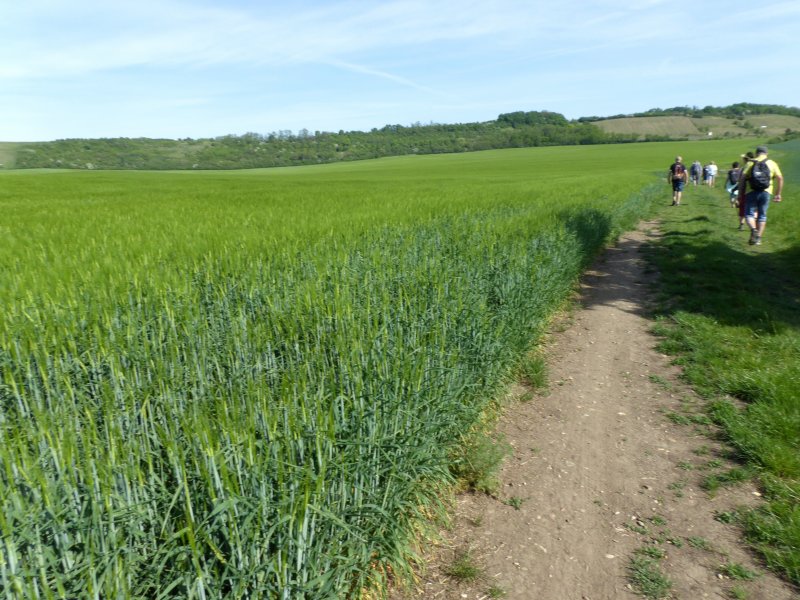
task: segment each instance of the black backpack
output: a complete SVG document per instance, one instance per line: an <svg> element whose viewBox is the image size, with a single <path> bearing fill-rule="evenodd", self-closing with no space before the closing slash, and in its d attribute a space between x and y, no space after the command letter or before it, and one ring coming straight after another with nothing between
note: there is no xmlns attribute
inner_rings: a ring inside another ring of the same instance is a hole
<svg viewBox="0 0 800 600"><path fill-rule="evenodd" d="M754 162L750 172L749 181L752 189L756 191L762 191L767 189L771 182L771 174L770 169L767 163L767 159L760 161Z"/></svg>

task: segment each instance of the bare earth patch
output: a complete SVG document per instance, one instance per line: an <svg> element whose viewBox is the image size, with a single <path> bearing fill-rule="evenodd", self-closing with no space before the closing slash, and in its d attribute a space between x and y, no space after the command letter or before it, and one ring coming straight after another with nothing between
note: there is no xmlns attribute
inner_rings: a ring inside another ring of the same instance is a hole
<svg viewBox="0 0 800 600"><path fill-rule="evenodd" d="M515 449L502 468L498 497L468 493L457 497L453 527L442 532L442 542L426 551L426 567L414 589L392 590L391 599L473 599L602 600L638 597L631 571L632 559L641 557L672 584L664 597L681 599L730 598L785 600L798 597L796 590L769 573L746 548L736 527L723 521L738 507L759 502L758 490L748 483L710 495L699 486L705 477L731 466L713 435L715 430L703 421L700 400L678 379L679 369L654 348L656 344L646 312L652 274L646 272L640 249L656 232L656 223L644 223L639 231L629 233L603 255L582 280L580 309L555 326L546 343L550 388L527 401L511 402L497 428ZM480 575L471 579L458 576L453 568L459 558L479 567ZM516 397L526 396L526 390L519 385L509 392ZM755 578L742 578L735 566Z"/></svg>

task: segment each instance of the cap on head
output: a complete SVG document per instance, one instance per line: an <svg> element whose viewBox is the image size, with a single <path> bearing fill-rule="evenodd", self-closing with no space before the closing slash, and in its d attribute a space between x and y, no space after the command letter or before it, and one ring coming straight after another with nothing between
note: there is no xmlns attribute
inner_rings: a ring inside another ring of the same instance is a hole
<svg viewBox="0 0 800 600"><path fill-rule="evenodd" d="M756 153L759 154L767 154L768 150L767 146L763 145L759 145L756 149Z"/></svg>
<svg viewBox="0 0 800 600"><path fill-rule="evenodd" d="M677 161L675 162L680 162L682 161L682 157L680 156L676 156L675 160Z"/></svg>

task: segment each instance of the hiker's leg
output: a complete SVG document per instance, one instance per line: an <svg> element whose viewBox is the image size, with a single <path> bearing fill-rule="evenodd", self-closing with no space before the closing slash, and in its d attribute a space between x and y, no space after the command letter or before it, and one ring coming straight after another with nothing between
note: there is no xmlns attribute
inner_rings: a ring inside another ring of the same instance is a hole
<svg viewBox="0 0 800 600"><path fill-rule="evenodd" d="M767 219L767 212L770 200L770 195L767 191L758 192L757 201L757 209L758 213L757 218L757 228L759 239L761 236L765 228Z"/></svg>
<svg viewBox="0 0 800 600"><path fill-rule="evenodd" d="M750 190L745 197L745 221L750 228L752 230L756 228L756 222L757 200L758 193Z"/></svg>
<svg viewBox="0 0 800 600"><path fill-rule="evenodd" d="M684 181L677 181L673 183L673 188L674 192L673 197L673 204L680 204L682 193L683 188L684 189Z"/></svg>

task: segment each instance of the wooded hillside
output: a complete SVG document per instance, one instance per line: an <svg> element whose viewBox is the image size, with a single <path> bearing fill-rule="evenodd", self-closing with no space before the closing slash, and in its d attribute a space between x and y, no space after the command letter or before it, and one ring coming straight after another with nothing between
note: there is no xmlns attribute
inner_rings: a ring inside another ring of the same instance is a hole
<svg viewBox="0 0 800 600"><path fill-rule="evenodd" d="M791 137L800 132L800 109L786 106L743 104L724 107L653 109L644 113L603 118L590 116L570 121L559 113L544 111L520 111L498 115L496 120L478 123L390 125L368 131L311 132L307 130L231 135L206 139L160 139L136 138L68 139L47 142L0 144L0 168L132 169L162 170L217 169L239 169L306 165L404 155L454 153L503 148L598 144L695 139L713 136L720 137Z"/></svg>

